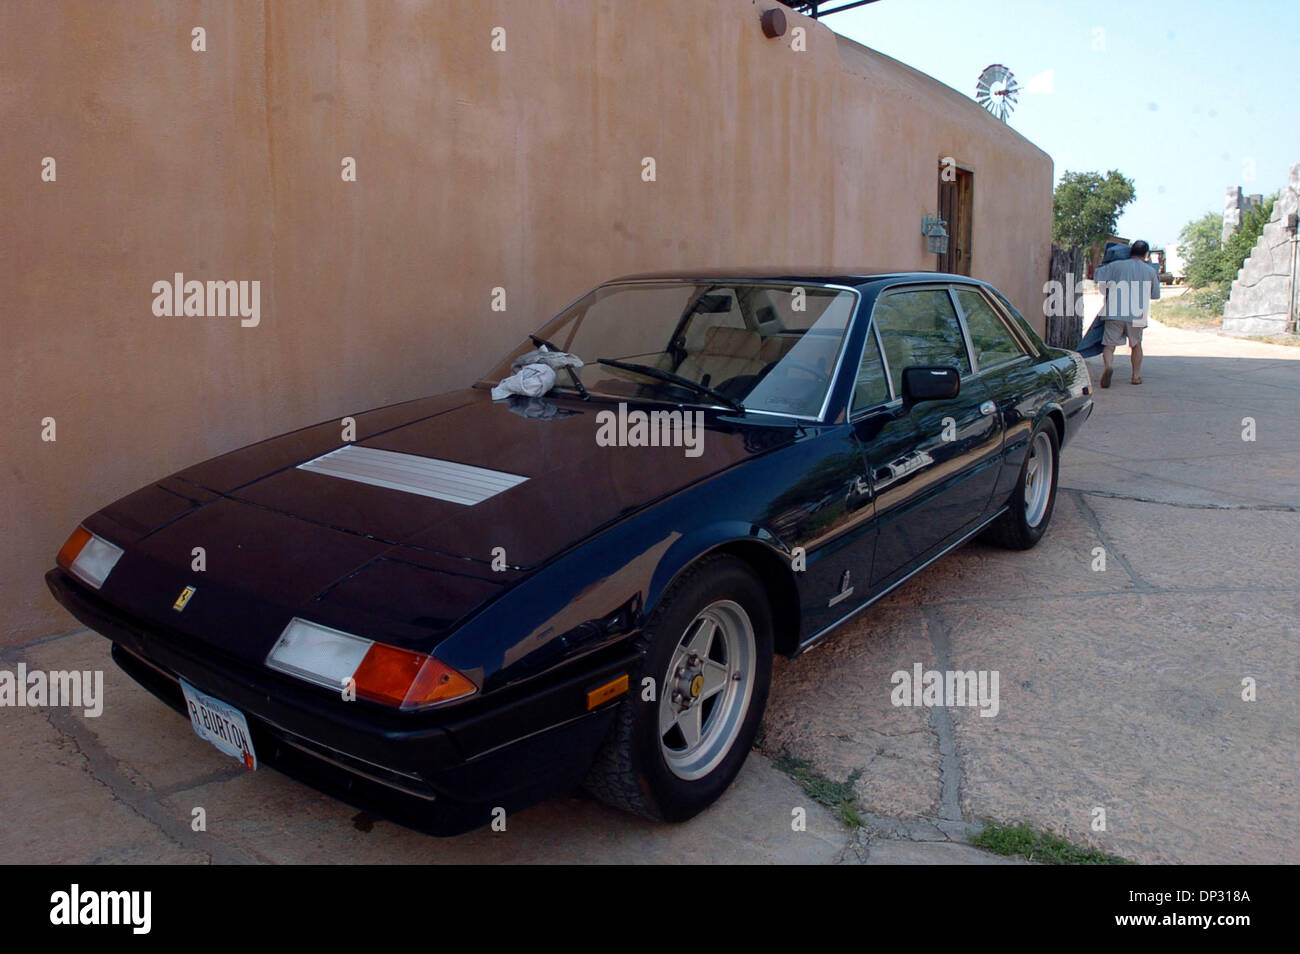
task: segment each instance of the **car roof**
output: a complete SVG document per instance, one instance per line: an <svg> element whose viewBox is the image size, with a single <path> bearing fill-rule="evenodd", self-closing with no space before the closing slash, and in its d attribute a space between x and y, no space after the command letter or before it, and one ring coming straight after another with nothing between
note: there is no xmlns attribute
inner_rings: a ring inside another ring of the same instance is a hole
<svg viewBox="0 0 1300 954"><path fill-rule="evenodd" d="M767 267L741 266L737 267L717 267L701 270L658 271L625 275L610 281L615 282L676 280L682 281L739 280L768 281L802 281L853 286L884 280L980 282L968 276L909 268L866 268L856 269L813 267Z"/></svg>

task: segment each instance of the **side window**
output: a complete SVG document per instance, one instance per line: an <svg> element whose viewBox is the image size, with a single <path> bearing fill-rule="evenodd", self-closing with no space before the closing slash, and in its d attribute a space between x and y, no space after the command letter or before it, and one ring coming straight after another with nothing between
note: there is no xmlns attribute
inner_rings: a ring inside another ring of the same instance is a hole
<svg viewBox="0 0 1300 954"><path fill-rule="evenodd" d="M864 349L863 357L858 372L852 405L854 411L871 407L888 402L891 397L875 335L869 333Z"/></svg>
<svg viewBox="0 0 1300 954"><path fill-rule="evenodd" d="M1018 341L982 294L972 288L956 288L955 293L965 318L978 365L981 369L992 367L1022 356L1025 352Z"/></svg>
<svg viewBox="0 0 1300 954"><path fill-rule="evenodd" d="M876 301L873 318L881 338L895 393L902 394L902 372L908 366L955 366L963 376L971 372L971 364L957 318L946 288L926 288L885 293Z"/></svg>

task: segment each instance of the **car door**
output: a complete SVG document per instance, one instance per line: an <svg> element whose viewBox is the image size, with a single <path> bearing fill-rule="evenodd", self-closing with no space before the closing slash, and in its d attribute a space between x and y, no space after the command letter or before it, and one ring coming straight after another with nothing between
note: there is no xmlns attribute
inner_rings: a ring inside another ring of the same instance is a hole
<svg viewBox="0 0 1300 954"><path fill-rule="evenodd" d="M1017 333L993 298L977 285L954 285L952 291L970 342L977 373L995 403L1003 431L1001 458L1004 462L992 487L990 506L999 506L1014 488L1034 424L1034 411L1044 403L1045 378L1036 364L1029 344Z"/></svg>
<svg viewBox="0 0 1300 954"><path fill-rule="evenodd" d="M863 461L863 482L872 504L873 526L856 547L864 584L873 592L880 577L880 566L895 567L899 562L898 542L892 530L884 536L892 542L881 551L881 529L907 511L909 502L915 498L919 471L907 463L918 442L915 422L911 415L901 413L902 396L896 393L883 358L880 338L873 324L868 331L850 408L850 419Z"/></svg>
<svg viewBox="0 0 1300 954"><path fill-rule="evenodd" d="M820 439L829 447L825 458L809 471L813 475L824 475L825 485L834 490L838 519L818 538L805 541L809 554L808 572L801 581L805 630L818 633L860 607L871 597L873 559L878 534L875 518L875 494L861 440L864 433L874 434L878 447L891 440L903 448L913 444L912 423L891 412L892 395L875 334L868 328L849 409L849 425L833 428ZM901 489L901 485L886 489L891 498Z"/></svg>
<svg viewBox="0 0 1300 954"><path fill-rule="evenodd" d="M997 474L996 465L1001 446L1001 424L987 387L975 376L967 342L950 291L945 284L891 288L876 298L871 325L882 350L892 398L890 406L853 422L866 457L876 510L877 531L871 588L887 586L976 526L986 511ZM961 375L960 393L953 399L922 402L905 409L902 400L902 371L909 366L955 366Z"/></svg>

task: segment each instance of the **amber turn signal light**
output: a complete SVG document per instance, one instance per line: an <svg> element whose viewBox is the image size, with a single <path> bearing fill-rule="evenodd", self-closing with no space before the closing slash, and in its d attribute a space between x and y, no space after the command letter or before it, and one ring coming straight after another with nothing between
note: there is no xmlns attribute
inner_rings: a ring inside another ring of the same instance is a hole
<svg viewBox="0 0 1300 954"><path fill-rule="evenodd" d="M477 691L476 686L460 672L430 656L380 643L373 643L353 675L356 692L359 697L405 709L418 708L463 697Z"/></svg>
<svg viewBox="0 0 1300 954"><path fill-rule="evenodd" d="M65 569L70 568L84 547L92 538L91 533L79 525L72 533L57 554L56 562Z"/></svg>

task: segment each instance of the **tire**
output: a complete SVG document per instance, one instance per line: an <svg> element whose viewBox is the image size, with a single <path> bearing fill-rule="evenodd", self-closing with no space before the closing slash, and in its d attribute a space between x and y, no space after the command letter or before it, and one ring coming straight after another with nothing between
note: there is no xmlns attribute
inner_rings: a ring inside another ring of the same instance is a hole
<svg viewBox="0 0 1300 954"><path fill-rule="evenodd" d="M1043 536L1050 522L1055 506L1059 469L1059 438L1055 424L1047 417L1034 429L1029 441L1029 447L1014 490L1008 503L1009 510L988 529L987 536L990 542L1011 549L1027 550L1035 546ZM1046 483L1042 482L1042 469L1045 463L1050 467L1050 476Z"/></svg>
<svg viewBox="0 0 1300 954"><path fill-rule="evenodd" d="M707 557L686 571L666 592L636 640L643 653L642 666L617 713L613 727L597 755L583 787L608 805L653 819L674 822L687 820L712 804L735 779L753 743L765 708L771 676L773 652L771 611L762 585L744 561L729 555ZM653 678L654 700L645 700L644 677ZM693 746L687 732L699 732Z"/></svg>

